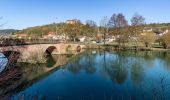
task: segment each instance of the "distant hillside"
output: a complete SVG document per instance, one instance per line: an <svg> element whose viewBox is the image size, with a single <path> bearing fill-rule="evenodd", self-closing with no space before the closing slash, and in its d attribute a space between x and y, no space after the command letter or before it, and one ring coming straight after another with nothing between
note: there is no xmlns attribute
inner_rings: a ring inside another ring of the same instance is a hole
<svg viewBox="0 0 170 100"><path fill-rule="evenodd" d="M0 30L0 35L9 35L14 34L20 30L10 29L3 29L5 30Z"/></svg>
<svg viewBox="0 0 170 100"><path fill-rule="evenodd" d="M46 25L40 26L30 27L26 29L24 29L20 31L19 31L15 34L24 34L36 36L41 36L43 33L44 35L49 33L50 32L55 32L56 31L56 27L59 27L60 25L55 26L57 25L55 24L48 24L50 25Z"/></svg>
<svg viewBox="0 0 170 100"><path fill-rule="evenodd" d="M45 25L41 26L31 27L17 32L16 34L25 34L35 36L41 36L42 34L45 35L49 33L50 32L56 32L56 30L61 30L62 27L63 29L62 24L48 24L50 25ZM170 23L151 23L153 24L148 24L144 26L144 29L148 29L152 28L154 31L157 30L164 30L169 29L170 31ZM85 29L83 30L87 30L89 29Z"/></svg>
<svg viewBox="0 0 170 100"><path fill-rule="evenodd" d="M146 25L146 27L151 28L168 28L169 30L170 26L170 23L154 23Z"/></svg>

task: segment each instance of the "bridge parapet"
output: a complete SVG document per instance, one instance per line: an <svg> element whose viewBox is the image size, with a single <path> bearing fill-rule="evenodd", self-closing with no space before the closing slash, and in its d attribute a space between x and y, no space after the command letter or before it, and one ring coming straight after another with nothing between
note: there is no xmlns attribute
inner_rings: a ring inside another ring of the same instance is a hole
<svg viewBox="0 0 170 100"><path fill-rule="evenodd" d="M0 52L11 51L20 52L21 56L20 57L20 61L22 61L26 62L30 61L45 62L45 58L44 60L46 54L52 54L53 50L55 53L56 54L61 54L76 53L78 52L78 48L80 53L82 50L85 46L86 45L79 44L81 45L77 44L67 44L61 43L59 44L43 44L27 45L11 46L2 47L0 48ZM68 52L68 49L69 45L71 49L69 49L70 51Z"/></svg>

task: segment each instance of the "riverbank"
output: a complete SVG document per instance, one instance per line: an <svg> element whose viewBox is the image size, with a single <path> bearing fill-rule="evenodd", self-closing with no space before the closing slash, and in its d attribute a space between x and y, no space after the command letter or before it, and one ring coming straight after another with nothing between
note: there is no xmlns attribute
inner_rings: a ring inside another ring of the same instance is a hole
<svg viewBox="0 0 170 100"><path fill-rule="evenodd" d="M161 51L165 52L166 51L170 51L170 49L166 49L162 48L158 47L160 48L153 47L149 47L139 46L124 46L112 45L108 44L104 45L96 45L93 44L89 45L85 45L87 46L83 49L98 49L107 50L111 51L109 50L120 51Z"/></svg>

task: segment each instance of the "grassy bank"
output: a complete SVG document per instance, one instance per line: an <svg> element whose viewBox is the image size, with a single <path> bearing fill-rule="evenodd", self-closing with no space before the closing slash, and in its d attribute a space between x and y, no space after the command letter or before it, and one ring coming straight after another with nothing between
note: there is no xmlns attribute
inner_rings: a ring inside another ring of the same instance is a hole
<svg viewBox="0 0 170 100"><path fill-rule="evenodd" d="M123 45L121 45L121 46L116 43L112 43L114 44L104 44L106 45L102 44L90 44L86 45L86 48L84 49L98 49L109 50L113 50L118 51L116 50L121 51L132 51L130 50L135 51L170 51L170 49L164 49L163 46L160 45L156 43L154 44L151 45L153 46L146 47L141 43L139 43L136 47L134 44L130 43L126 43Z"/></svg>

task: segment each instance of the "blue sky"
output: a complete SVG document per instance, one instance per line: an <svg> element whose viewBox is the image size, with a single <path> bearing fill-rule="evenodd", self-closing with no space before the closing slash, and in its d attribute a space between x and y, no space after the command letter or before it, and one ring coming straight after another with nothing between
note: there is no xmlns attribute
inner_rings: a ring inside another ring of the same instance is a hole
<svg viewBox="0 0 170 100"><path fill-rule="evenodd" d="M109 17L114 13L118 13L120 12L124 14L128 20L135 14L133 13L138 13L142 15L146 18L146 22L148 23L152 23L154 22L158 23L166 22L170 22L170 0L1 0L0 3L0 12L1 12L0 16L3 16L3 18L0 22L1 23L8 22L1 28L8 28L21 29L34 26L48 24L55 22L60 22L64 21L68 19L72 19L76 18L82 20L82 22L84 22L89 19L91 19L99 23L99 22L104 16L108 16ZM58 19L55 18L57 17Z"/></svg>

